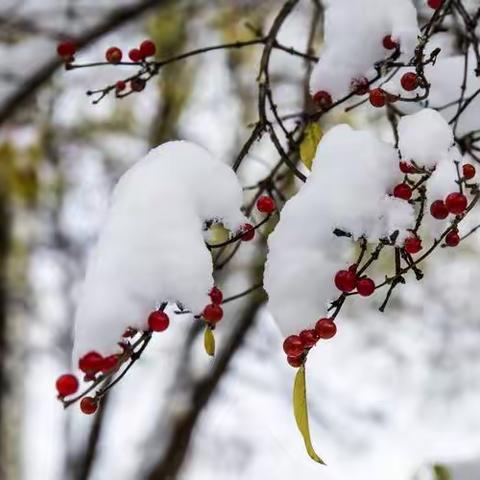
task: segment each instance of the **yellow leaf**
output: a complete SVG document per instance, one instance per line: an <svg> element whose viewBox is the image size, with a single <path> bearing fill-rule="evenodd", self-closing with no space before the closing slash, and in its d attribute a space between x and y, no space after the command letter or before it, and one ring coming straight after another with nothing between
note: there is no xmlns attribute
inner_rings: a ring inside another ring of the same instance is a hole
<svg viewBox="0 0 480 480"><path fill-rule="evenodd" d="M219 224L215 224L210 227L209 237L212 244L217 244L222 243L228 240L229 238L229 231L222 226L224 225Z"/></svg>
<svg viewBox="0 0 480 480"><path fill-rule="evenodd" d="M311 170L312 165L318 145L321 139L323 134L320 126L316 123L311 123L305 128L304 137L300 146L300 157L302 161L309 170Z"/></svg>
<svg viewBox="0 0 480 480"><path fill-rule="evenodd" d="M293 394L293 399L294 413L297 425L303 437L308 455L315 461L321 464L325 465L325 462L318 456L313 447L311 440L309 428L308 412L306 400L306 391L305 368L303 364L298 371L295 378Z"/></svg>
<svg viewBox="0 0 480 480"><path fill-rule="evenodd" d="M208 326L206 326L204 333L204 345L206 353L210 356L214 356L215 354L215 338L212 329Z"/></svg>

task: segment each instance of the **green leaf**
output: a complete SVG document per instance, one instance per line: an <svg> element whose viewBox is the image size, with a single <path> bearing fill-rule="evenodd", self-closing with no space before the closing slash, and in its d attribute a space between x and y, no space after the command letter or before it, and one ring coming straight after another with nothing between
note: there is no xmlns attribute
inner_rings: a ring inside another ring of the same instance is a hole
<svg viewBox="0 0 480 480"><path fill-rule="evenodd" d="M309 170L311 170L312 164L316 153L317 147L322 137L323 133L320 127L317 123L313 122L308 125L305 129L304 136L301 144L300 145L300 157L302 161Z"/></svg>
<svg viewBox="0 0 480 480"><path fill-rule="evenodd" d="M435 480L453 480L449 471L445 466L437 464L438 465L433 465L433 472L435 476Z"/></svg>
<svg viewBox="0 0 480 480"><path fill-rule="evenodd" d="M215 354L215 338L212 329L207 325L204 332L204 345L206 353L210 356L214 356Z"/></svg>
<svg viewBox="0 0 480 480"><path fill-rule="evenodd" d="M294 413L297 425L301 433L304 440L307 452L313 460L321 464L325 465L325 462L318 456L313 447L311 440L309 428L308 412L306 400L306 391L305 368L303 364L298 371L295 378L293 394L293 401Z"/></svg>

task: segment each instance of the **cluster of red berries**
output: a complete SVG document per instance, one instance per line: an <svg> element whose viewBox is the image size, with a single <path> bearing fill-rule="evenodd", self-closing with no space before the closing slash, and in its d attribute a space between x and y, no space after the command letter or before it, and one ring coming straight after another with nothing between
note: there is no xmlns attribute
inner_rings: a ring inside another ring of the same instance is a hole
<svg viewBox="0 0 480 480"><path fill-rule="evenodd" d="M104 356L95 351L90 351L79 359L78 367L84 374L84 381L95 381L97 374L107 374L112 372L120 366L122 359L122 354L115 354ZM56 388L60 399L74 394L78 391L79 385L78 379L72 374L64 374L59 377L56 382ZM165 331L168 327L170 322L167 314L159 309L150 313L148 320L149 332L160 332ZM92 397L84 397L80 403L80 408L83 413L88 414L94 413L97 409L99 400ZM130 327L125 330L122 336L124 338L132 337L138 333L137 329ZM119 344L125 352L129 349L128 343L120 342Z"/></svg>
<svg viewBox="0 0 480 480"><path fill-rule="evenodd" d="M303 364L306 355L311 348L315 346L320 339L329 339L336 335L337 328L333 320L329 318L321 318L316 324L314 329L303 330L299 335L291 335L284 340L283 349L287 357L287 361L292 367L297 368Z"/></svg>
<svg viewBox="0 0 480 480"><path fill-rule="evenodd" d="M150 40L145 40L140 44L139 48L132 49L128 52L128 56L132 62L138 63L143 61L147 58L155 55L156 51L156 47L154 43ZM115 46L107 48L105 55L106 61L113 64L117 64L121 62L123 55L123 53L121 49Z"/></svg>
<svg viewBox="0 0 480 480"><path fill-rule="evenodd" d="M352 292L356 289L357 293L362 296L367 297L373 294L375 290L375 282L370 278L365 276L361 277L357 277L357 265L352 265L347 269L338 271L335 276L334 279L335 286L343 293L348 293Z"/></svg>
<svg viewBox="0 0 480 480"><path fill-rule="evenodd" d="M221 290L216 287L213 287L210 292L209 295L212 303L206 306L203 311L202 316L206 322L212 326L217 324L223 317L223 310L220 306L223 300L223 294Z"/></svg>
<svg viewBox="0 0 480 480"><path fill-rule="evenodd" d="M430 212L432 216L436 219L442 220L446 218L449 214L458 215L462 214L466 210L468 203L467 197L463 194L459 192L450 193L444 200L437 200L432 203L430 208Z"/></svg>
<svg viewBox="0 0 480 480"><path fill-rule="evenodd" d="M351 91L357 95L364 95L369 93L369 100L372 106L379 108L383 107L388 103L393 103L398 100L398 96L391 94L380 88L374 88L370 90L369 85L369 80L365 77L360 77L352 80L351 85ZM322 90L315 93L313 97L314 103L322 110L329 109L332 105L332 96L326 91ZM413 91L420 85L420 81L418 75L412 72L408 72L403 75L401 79L401 84L404 89L408 91ZM383 38L382 43L385 49L390 50L399 49L399 45L389 34Z"/></svg>

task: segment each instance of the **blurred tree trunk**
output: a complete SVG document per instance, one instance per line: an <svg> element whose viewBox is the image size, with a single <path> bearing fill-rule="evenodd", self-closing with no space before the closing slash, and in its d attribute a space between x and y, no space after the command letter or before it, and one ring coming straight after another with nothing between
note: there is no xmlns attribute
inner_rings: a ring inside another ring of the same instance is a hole
<svg viewBox="0 0 480 480"><path fill-rule="evenodd" d="M14 452L11 451L13 447L11 425L8 414L9 395L11 390L11 385L8 373L8 362L7 364L9 346L8 338L9 334L8 323L8 258L10 239L10 214L7 195L0 186L0 430L0 479L14 479L12 475L15 469Z"/></svg>

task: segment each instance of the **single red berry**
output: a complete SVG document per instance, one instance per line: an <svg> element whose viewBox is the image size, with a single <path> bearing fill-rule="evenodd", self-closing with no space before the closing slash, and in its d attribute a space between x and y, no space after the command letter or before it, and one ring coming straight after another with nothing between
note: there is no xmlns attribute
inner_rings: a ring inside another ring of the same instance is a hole
<svg viewBox="0 0 480 480"><path fill-rule="evenodd" d="M78 380L74 375L70 374L64 374L59 377L56 382L56 388L58 392L59 396L63 397L74 394L78 390L79 384Z"/></svg>
<svg viewBox="0 0 480 480"><path fill-rule="evenodd" d="M422 248L422 243L420 238L416 236L412 236L405 239L404 246L405 251L410 254L415 254L419 252Z"/></svg>
<svg viewBox="0 0 480 480"><path fill-rule="evenodd" d="M118 354L114 354L104 358L102 366L102 372L106 373L112 370L116 367L117 367L120 356Z"/></svg>
<svg viewBox="0 0 480 480"><path fill-rule="evenodd" d="M209 294L211 300L213 304L221 305L223 299L223 295L222 291L218 288L214 286L211 290Z"/></svg>
<svg viewBox="0 0 480 480"><path fill-rule="evenodd" d="M304 353L304 345L301 339L298 335L291 335L284 340L283 347L284 352L290 357L298 357Z"/></svg>
<svg viewBox="0 0 480 480"><path fill-rule="evenodd" d="M385 49L392 50L398 48L398 43L393 40L391 36L392 35L388 35L384 37L382 43Z"/></svg>
<svg viewBox="0 0 480 480"><path fill-rule="evenodd" d="M419 85L419 80L417 75L413 72L406 72L401 78L401 84L403 89L407 91L412 91L416 89Z"/></svg>
<svg viewBox="0 0 480 480"><path fill-rule="evenodd" d="M167 329L169 325L169 317L165 312L161 311L154 311L150 313L148 319L148 323L149 329L155 332L161 332Z"/></svg>
<svg viewBox="0 0 480 480"><path fill-rule="evenodd" d="M369 92L369 80L365 77L357 77L359 78L354 78L351 83L351 91L357 95L363 95Z"/></svg>
<svg viewBox="0 0 480 480"><path fill-rule="evenodd" d="M62 41L64 42L60 42L57 46L57 52L59 56L65 59L72 57L76 52L76 46L74 42L70 41Z"/></svg>
<svg viewBox="0 0 480 480"><path fill-rule="evenodd" d="M462 168L464 178L468 180L472 179L475 175L476 174L476 170L474 166L471 164L464 164Z"/></svg>
<svg viewBox="0 0 480 480"><path fill-rule="evenodd" d="M243 224L240 230L241 236L241 240L244 241L249 241L253 239L255 235L255 231L254 226L248 223L244 223L246 224Z"/></svg>
<svg viewBox="0 0 480 480"><path fill-rule="evenodd" d="M135 78L130 81L130 86L132 90L133 91L138 92L142 91L145 87L146 83L145 80L144 80L140 78Z"/></svg>
<svg viewBox="0 0 480 480"><path fill-rule="evenodd" d="M428 0L428 6L433 9L436 10L442 6L443 2L443 0Z"/></svg>
<svg viewBox="0 0 480 480"><path fill-rule="evenodd" d="M370 89L369 100L371 104L371 105L377 108L383 107L385 105L386 101L386 96L384 91L380 88L376 88L371 90Z"/></svg>
<svg viewBox="0 0 480 480"><path fill-rule="evenodd" d="M139 49L140 53L143 58L149 57L155 55L156 51L156 47L154 43L150 40L146 40L141 43L141 44Z"/></svg>
<svg viewBox="0 0 480 480"><path fill-rule="evenodd" d="M415 173L416 170L414 166L411 164L410 163L401 161L399 164L399 167L402 173L406 174L410 174Z"/></svg>
<svg viewBox="0 0 480 480"><path fill-rule="evenodd" d="M265 195L261 195L258 199L256 203L256 206L259 211L263 213L270 214L275 211L276 207L275 201L274 201L272 197Z"/></svg>
<svg viewBox="0 0 480 480"><path fill-rule="evenodd" d="M105 56L106 59L109 63L116 64L120 63L122 56L123 55L121 50L117 47L111 47L107 49Z"/></svg>
<svg viewBox="0 0 480 480"><path fill-rule="evenodd" d="M330 107L333 103L331 95L327 92L322 90L317 92L313 95L313 100L316 105L320 108L322 109L326 109Z"/></svg>
<svg viewBox="0 0 480 480"><path fill-rule="evenodd" d="M460 242L460 238L457 230L453 229L446 235L445 240L445 244L450 247L456 247Z"/></svg>
<svg viewBox="0 0 480 480"><path fill-rule="evenodd" d="M407 184L406 183L402 183L395 186L393 192L394 197L399 198L405 200L409 200L412 196L412 191L411 187Z"/></svg>
<svg viewBox="0 0 480 480"><path fill-rule="evenodd" d="M318 320L315 327L315 330L318 336L323 339L329 339L333 337L337 333L337 328L335 324L331 319L327 318L323 318Z"/></svg>
<svg viewBox="0 0 480 480"><path fill-rule="evenodd" d="M116 82L115 87L117 92L123 91L126 87L126 82L122 80L120 80Z"/></svg>
<svg viewBox="0 0 480 480"><path fill-rule="evenodd" d="M92 397L85 397L81 400L80 404L80 408L83 413L89 415L95 413L98 407L96 400Z"/></svg>
<svg viewBox="0 0 480 480"><path fill-rule="evenodd" d="M287 362L294 368L299 368L303 363L303 359L301 355L296 357L291 356L287 356Z"/></svg>
<svg viewBox="0 0 480 480"><path fill-rule="evenodd" d="M349 270L342 270L336 273L334 281L335 285L340 291L345 292L349 292L354 290L357 281L355 273Z"/></svg>
<svg viewBox="0 0 480 480"><path fill-rule="evenodd" d="M450 194L446 197L445 202L447 208L450 213L457 215L463 213L467 207L468 202L466 196L461 193L455 192Z"/></svg>
<svg viewBox="0 0 480 480"><path fill-rule="evenodd" d="M101 370L103 362L103 356L95 351L89 352L79 359L79 369L83 372L88 375L93 375Z"/></svg>
<svg viewBox="0 0 480 480"><path fill-rule="evenodd" d="M135 48L129 51L128 55L131 61L137 63L141 61L142 60L142 56L140 50Z"/></svg>
<svg viewBox="0 0 480 480"><path fill-rule="evenodd" d="M208 305L203 309L202 315L207 322L212 324L216 324L217 323L222 319L223 315L223 309L218 305L213 303Z"/></svg>
<svg viewBox="0 0 480 480"><path fill-rule="evenodd" d="M312 330L303 330L299 335L305 348L310 348L314 346L317 342L319 338L315 330L314 329Z"/></svg>
<svg viewBox="0 0 480 480"><path fill-rule="evenodd" d="M446 218L448 216L449 212L445 204L442 200L436 200L431 204L430 208L430 212L432 216L436 219L442 220Z"/></svg>
<svg viewBox="0 0 480 480"><path fill-rule="evenodd" d="M367 297L368 296L372 295L375 289L375 284L373 280L369 278L365 277L367 278L362 278L357 281L357 290L359 294L359 295Z"/></svg>

